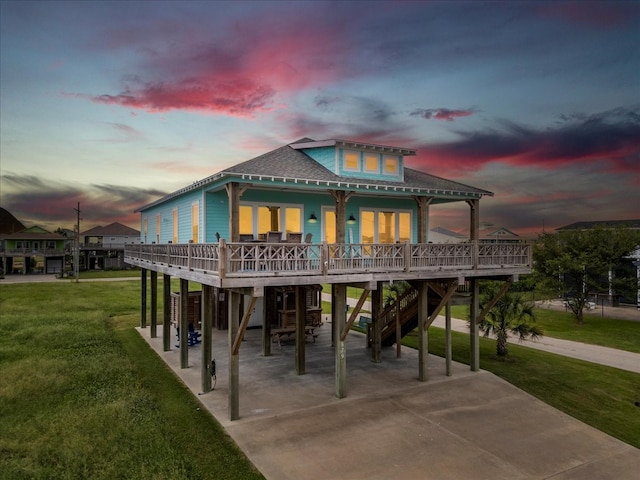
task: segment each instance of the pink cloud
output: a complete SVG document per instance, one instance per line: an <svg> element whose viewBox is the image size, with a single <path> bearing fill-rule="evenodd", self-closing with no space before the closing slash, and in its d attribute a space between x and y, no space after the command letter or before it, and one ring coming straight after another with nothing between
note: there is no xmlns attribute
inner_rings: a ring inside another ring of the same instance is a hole
<svg viewBox="0 0 640 480"><path fill-rule="evenodd" d="M254 19L240 21L213 35L206 35L201 31L192 32L189 39L172 42L152 38L147 46L144 38L133 32L117 32L124 38L134 38L140 45L137 51L143 55L132 68L136 70L126 77L122 90L115 94L88 95L84 94L76 95L100 103L122 106L154 113L179 110L245 117L272 109L275 97L281 92L293 92L312 87L319 87L351 71L340 58L346 55L344 36L338 27L330 22L299 22L294 13L274 12L271 17L264 15ZM121 43L111 40L114 49L119 50ZM172 32L172 26L162 25L162 30ZM205 43L201 38L210 38Z"/></svg>
<svg viewBox="0 0 640 480"><path fill-rule="evenodd" d="M515 166L537 167L551 170L572 164L582 167L593 164L603 171L633 175L631 179L640 183L636 165L640 159L640 122L636 110L622 108L589 116L578 122L571 122L559 127L536 130L509 122L503 122L504 129L469 132L458 132L459 138L451 142L418 146L416 159L411 161L429 170L460 176L491 163L499 162Z"/></svg>

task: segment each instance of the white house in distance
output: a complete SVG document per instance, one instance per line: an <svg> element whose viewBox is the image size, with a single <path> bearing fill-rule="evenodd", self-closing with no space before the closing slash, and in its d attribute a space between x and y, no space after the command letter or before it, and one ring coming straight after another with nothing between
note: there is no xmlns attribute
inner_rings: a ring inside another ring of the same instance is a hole
<svg viewBox="0 0 640 480"><path fill-rule="evenodd" d="M85 231L80 234L80 263L81 269L92 270L125 269L128 265L124 261L124 250L126 245L141 243L140 231L117 222L108 225L94 227Z"/></svg>

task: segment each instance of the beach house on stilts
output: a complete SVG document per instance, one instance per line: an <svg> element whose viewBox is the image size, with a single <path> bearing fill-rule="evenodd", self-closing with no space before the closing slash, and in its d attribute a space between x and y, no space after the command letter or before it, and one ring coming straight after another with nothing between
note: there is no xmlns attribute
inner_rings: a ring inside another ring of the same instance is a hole
<svg viewBox="0 0 640 480"><path fill-rule="evenodd" d="M262 328L262 355L270 355L273 344L289 336L296 342L295 372L305 373L305 348L314 348L311 340L320 319L322 286L331 292L332 338L335 354L335 396L346 397L348 376L345 340L366 298L370 299L369 343L373 362L381 361L380 349L400 342L402 336L417 328L419 341L418 380L427 381L427 330L437 315L446 310L461 285L471 294L471 370L479 370L479 344L478 323L484 313L479 310L479 279L503 280L500 296L519 275L531 272L531 245L520 242L479 242L479 200L493 193L405 167L405 158L416 154L413 149L338 139L316 141L307 137L228 168L141 207L141 244L126 246L125 261L141 269L141 325L147 327L147 290L151 293L150 312L152 337L158 322L158 274L162 274L164 315L162 332L165 351L171 349L171 314L179 325L181 367L188 367L189 323L197 315L202 343L202 391L211 391L211 338L215 328L229 330L229 419L240 418L239 361L243 336L250 325ZM468 206L468 223L459 227L470 231L469 241L442 244L429 242L430 207L457 201ZM383 301L383 284L403 280L411 286L390 306ZM347 286L361 287L363 294L354 309L347 311ZM198 306L194 307L187 283L196 282L202 285ZM180 291L171 296L170 278L180 278Z"/></svg>

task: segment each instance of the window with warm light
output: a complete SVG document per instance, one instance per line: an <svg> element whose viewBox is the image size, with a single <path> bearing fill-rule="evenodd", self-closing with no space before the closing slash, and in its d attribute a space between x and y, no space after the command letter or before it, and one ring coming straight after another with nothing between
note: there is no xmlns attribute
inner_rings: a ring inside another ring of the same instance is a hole
<svg viewBox="0 0 640 480"><path fill-rule="evenodd" d="M384 158L384 173L389 174L393 174L395 175L399 173L399 159L397 156L393 156L385 155Z"/></svg>
<svg viewBox="0 0 640 480"><path fill-rule="evenodd" d="M173 235L172 237L173 243L178 243L178 210L174 208L173 213L173 219L172 217L173 225Z"/></svg>
<svg viewBox="0 0 640 480"><path fill-rule="evenodd" d="M144 243L147 243L148 227L148 218L145 217L143 221L143 233Z"/></svg>
<svg viewBox="0 0 640 480"><path fill-rule="evenodd" d="M323 240L328 243L332 244L336 243L336 218L335 209L325 208L323 211Z"/></svg>
<svg viewBox="0 0 640 480"><path fill-rule="evenodd" d="M364 168L365 172L372 173L380 173L380 157L378 154L366 153L364 161Z"/></svg>
<svg viewBox="0 0 640 480"><path fill-rule="evenodd" d="M161 222L161 217L158 213L156 216L156 243L160 243Z"/></svg>
<svg viewBox="0 0 640 480"><path fill-rule="evenodd" d="M191 240L197 243L199 240L199 204L196 202L192 204L191 214L192 213L191 223L192 225L192 236Z"/></svg>
<svg viewBox="0 0 640 480"><path fill-rule="evenodd" d="M360 213L360 227L361 243L367 244L372 243L382 244L409 241L411 240L411 213L403 211L376 210L362 210Z"/></svg>
<svg viewBox="0 0 640 480"><path fill-rule="evenodd" d="M287 207L284 209L285 213L285 232L301 232L301 223L302 225L301 216L301 208L295 208Z"/></svg>
<svg viewBox="0 0 640 480"><path fill-rule="evenodd" d="M295 206L279 204L273 205L262 205L253 203L241 204L239 208L240 235L252 235L258 239L264 239L268 231L278 231L283 232L283 239L285 232L303 232L303 210L301 206Z"/></svg>
<svg viewBox="0 0 640 480"><path fill-rule="evenodd" d="M239 205L239 233L242 235L248 235L253 234L253 207L245 205Z"/></svg>
<svg viewBox="0 0 640 480"><path fill-rule="evenodd" d="M360 171L360 161L359 163L360 156L359 152L351 151L344 151L344 159L343 164L345 170L356 171Z"/></svg>

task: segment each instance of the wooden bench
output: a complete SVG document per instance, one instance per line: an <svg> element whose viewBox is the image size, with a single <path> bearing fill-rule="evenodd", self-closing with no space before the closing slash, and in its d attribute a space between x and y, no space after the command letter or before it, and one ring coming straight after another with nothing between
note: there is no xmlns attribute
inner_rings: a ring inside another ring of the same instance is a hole
<svg viewBox="0 0 640 480"><path fill-rule="evenodd" d="M283 340L290 340L295 339L296 327L286 327L284 328L271 329L271 333L272 341L280 346ZM315 332L315 327L311 326L305 326L305 337L312 337L314 344L318 336Z"/></svg>

